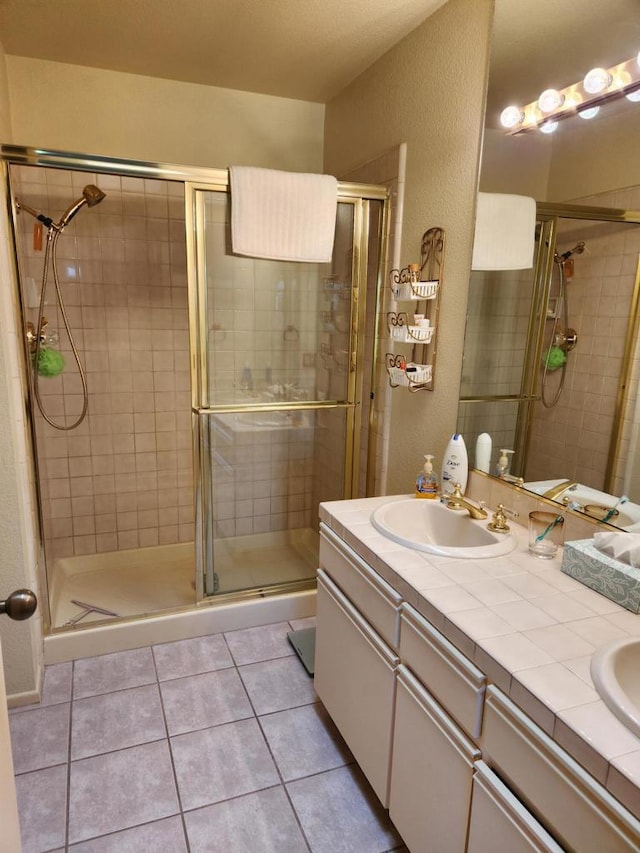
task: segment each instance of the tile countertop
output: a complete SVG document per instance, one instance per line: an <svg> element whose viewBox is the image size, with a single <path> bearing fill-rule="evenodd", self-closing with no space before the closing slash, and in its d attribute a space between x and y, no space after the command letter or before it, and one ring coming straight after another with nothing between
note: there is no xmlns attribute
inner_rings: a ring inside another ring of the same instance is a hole
<svg viewBox="0 0 640 853"><path fill-rule="evenodd" d="M561 572L561 555L546 561L528 555L526 526L509 522L520 543L512 553L495 559L461 560L424 553L399 545L377 532L370 522L371 513L381 504L410 497L403 495L322 503L319 517L452 642L548 734L640 820L640 740L612 715L597 693L590 676L590 660L597 647L617 638L640 635L640 618Z"/></svg>

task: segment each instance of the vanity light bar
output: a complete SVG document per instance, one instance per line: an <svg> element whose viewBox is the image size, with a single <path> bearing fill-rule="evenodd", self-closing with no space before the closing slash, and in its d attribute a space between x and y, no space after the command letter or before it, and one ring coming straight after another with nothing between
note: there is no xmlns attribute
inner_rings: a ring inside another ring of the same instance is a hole
<svg viewBox="0 0 640 853"><path fill-rule="evenodd" d="M501 125L512 135L539 129L547 133L555 131L559 120L578 114L585 119L594 117L603 103L623 95L632 101L640 101L640 52L637 56L610 68L595 68L588 72L583 80L560 90L548 89L541 93L537 101L530 103L523 107L513 105L504 109L501 115Z"/></svg>

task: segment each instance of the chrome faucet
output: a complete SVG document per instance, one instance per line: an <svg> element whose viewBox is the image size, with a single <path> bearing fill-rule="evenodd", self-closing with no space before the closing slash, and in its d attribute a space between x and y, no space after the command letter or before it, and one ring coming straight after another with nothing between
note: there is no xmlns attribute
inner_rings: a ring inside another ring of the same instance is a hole
<svg viewBox="0 0 640 853"><path fill-rule="evenodd" d="M487 518L487 513L482 506L476 506L467 500L462 493L461 485L458 483L453 483L454 489L450 495L443 495L443 500L446 501L446 507L453 510L466 509L472 518L478 520Z"/></svg>

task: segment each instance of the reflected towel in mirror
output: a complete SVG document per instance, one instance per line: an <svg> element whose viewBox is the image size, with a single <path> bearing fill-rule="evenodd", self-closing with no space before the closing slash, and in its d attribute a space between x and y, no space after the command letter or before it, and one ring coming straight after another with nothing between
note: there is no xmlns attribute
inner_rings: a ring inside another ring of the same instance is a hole
<svg viewBox="0 0 640 853"><path fill-rule="evenodd" d="M492 270L527 269L532 268L535 248L536 204L535 199L524 196L508 194L485 193L479 192L478 198L472 264L472 270Z"/></svg>

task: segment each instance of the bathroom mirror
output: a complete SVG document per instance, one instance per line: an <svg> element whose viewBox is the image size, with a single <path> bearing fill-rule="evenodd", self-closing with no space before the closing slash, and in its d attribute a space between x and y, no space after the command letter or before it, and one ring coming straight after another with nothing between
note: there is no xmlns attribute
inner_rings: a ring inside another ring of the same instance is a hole
<svg viewBox="0 0 640 853"><path fill-rule="evenodd" d="M539 202L534 269L471 274L458 426L467 441L471 463L474 459L477 434L487 431L493 438L490 473L494 475L503 447L512 450L510 473L540 495L555 490L555 500L576 505L593 516L602 518L623 494L630 498L609 521L626 528L640 523L640 455L635 451L640 424L638 377L634 371L640 247L640 168L631 146L640 131L640 104L622 98L607 104L593 120L585 121L576 116L560 122L553 136L535 132L509 137L499 126L499 114L506 105L531 103L545 88L560 88L577 81L593 66L610 66L637 55L640 33L635 0L614 0L604 9L569 1L542 0L528 11L512 0L497 0L480 185L481 191L529 195Z"/></svg>

